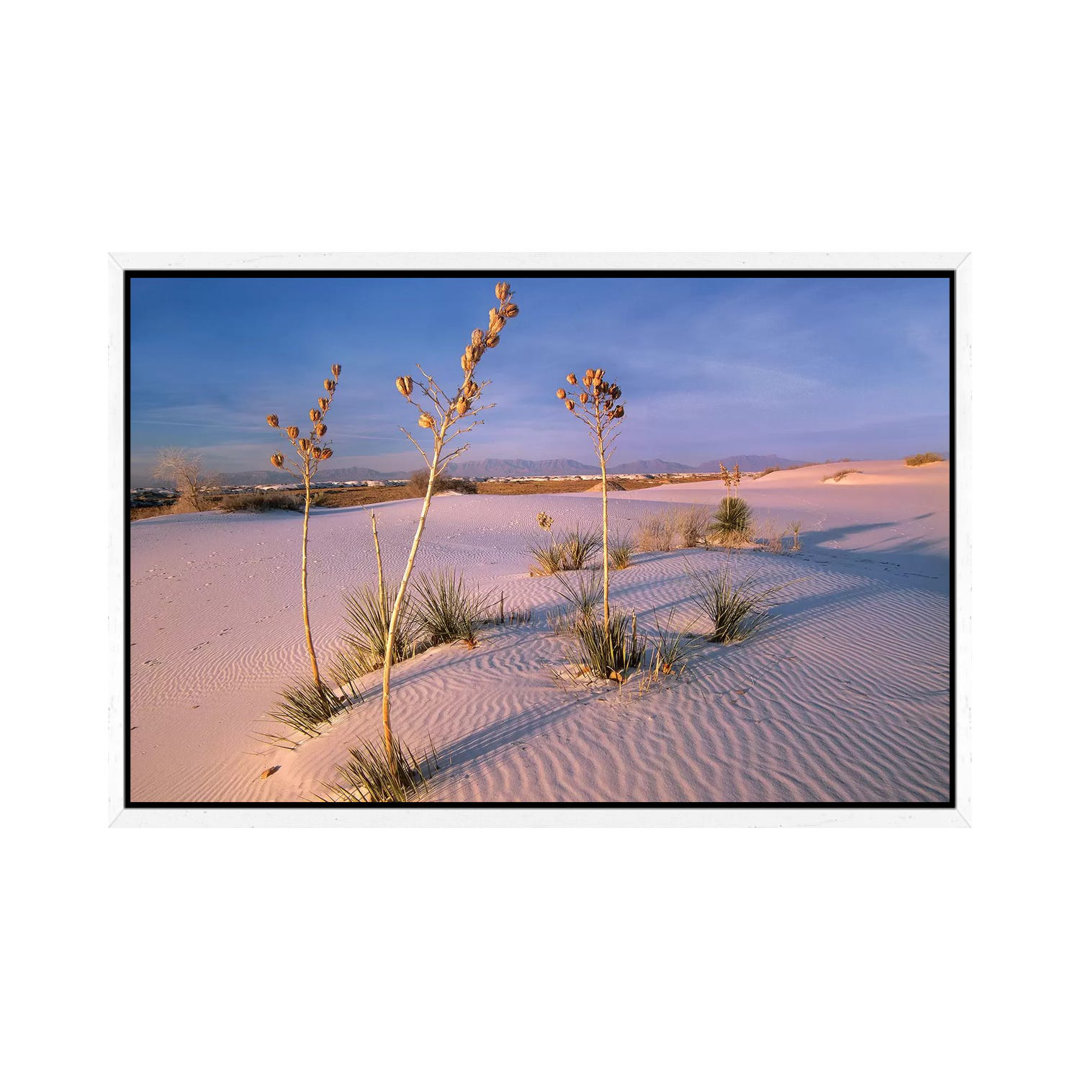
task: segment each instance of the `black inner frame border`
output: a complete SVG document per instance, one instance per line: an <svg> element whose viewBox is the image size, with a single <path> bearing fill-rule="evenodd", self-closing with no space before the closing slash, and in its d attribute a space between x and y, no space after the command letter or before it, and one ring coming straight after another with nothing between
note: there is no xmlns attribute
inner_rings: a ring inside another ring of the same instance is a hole
<svg viewBox="0 0 1080 1080"><path fill-rule="evenodd" d="M949 592L949 798L941 802L870 802L848 801L783 802L492 802L341 803L328 809L361 813L380 810L471 809L504 809L583 810L632 809L660 810L759 809L953 810L957 807L956 679L956 377L957 339L955 270L908 270L642 269L423 269L314 270L241 270L231 269L123 270L124 394L123 454L124 618L124 809L241 809L245 810L302 809L326 812L327 805L308 802L219 802L131 801L131 656L126 644L130 639L131 605L130 575L131 545L128 511L131 474L130 449L131 398L131 281L136 278L488 278L511 280L515 277L550 278L935 278L949 281Z"/></svg>

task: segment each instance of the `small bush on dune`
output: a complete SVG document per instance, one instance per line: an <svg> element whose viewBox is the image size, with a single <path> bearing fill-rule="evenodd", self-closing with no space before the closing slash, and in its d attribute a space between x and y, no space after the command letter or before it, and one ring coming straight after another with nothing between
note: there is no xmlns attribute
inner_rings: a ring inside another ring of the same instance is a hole
<svg viewBox="0 0 1080 1080"><path fill-rule="evenodd" d="M566 607L555 612L549 619L549 626L556 635L572 633L579 624L595 619L602 606L603 592L603 581L596 572L590 574L573 577L558 575L559 591L567 602Z"/></svg>
<svg viewBox="0 0 1080 1080"><path fill-rule="evenodd" d="M704 542L709 525L709 511L705 506L692 505L679 508L675 513L675 528L684 548L688 548L698 546Z"/></svg>
<svg viewBox="0 0 1080 1080"><path fill-rule="evenodd" d="M757 589L753 580L749 578L738 584L733 583L727 570L720 570L710 574L694 575L699 591L693 598L694 604L705 616L709 624L708 640L724 644L733 644L745 640L758 630L768 615L771 597L782 589L783 585Z"/></svg>
<svg viewBox="0 0 1080 1080"><path fill-rule="evenodd" d="M638 550L644 552L660 551L665 552L673 550L675 539L675 530L673 518L670 513L653 513L642 518L638 525L635 540L635 545Z"/></svg>
<svg viewBox="0 0 1080 1080"><path fill-rule="evenodd" d="M220 503L220 509L224 512L265 512L273 510L303 511L303 497L297 493L283 492L268 492L264 493L225 494ZM313 499L313 505L317 500Z"/></svg>
<svg viewBox="0 0 1080 1080"><path fill-rule="evenodd" d="M475 647L478 631L492 609L491 593L482 594L467 588L464 578L449 570L419 575L414 588L416 625L419 632L431 646L460 641L471 647Z"/></svg>
<svg viewBox="0 0 1080 1080"><path fill-rule="evenodd" d="M905 458L905 464L910 467L915 467L929 463L943 461L944 459L940 454L930 452L913 455Z"/></svg>
<svg viewBox="0 0 1080 1080"><path fill-rule="evenodd" d="M426 792L427 780L440 766L433 749L419 761L396 737L392 737L389 758L384 746L364 740L349 749L349 760L337 767L339 783L325 785L326 795L317 797L316 801L335 803L402 803L418 799Z"/></svg>
<svg viewBox="0 0 1080 1080"><path fill-rule="evenodd" d="M477 494L477 486L475 482L463 479L439 475L435 480L432 490L433 494L448 492L456 492L462 494ZM429 473L423 469L413 473L406 482L404 490L411 497L424 497L427 492L429 480Z"/></svg>
<svg viewBox="0 0 1080 1080"><path fill-rule="evenodd" d="M845 469L823 478L823 482L830 481L838 482L848 475L855 473L861 473L861 470L849 469Z"/></svg>

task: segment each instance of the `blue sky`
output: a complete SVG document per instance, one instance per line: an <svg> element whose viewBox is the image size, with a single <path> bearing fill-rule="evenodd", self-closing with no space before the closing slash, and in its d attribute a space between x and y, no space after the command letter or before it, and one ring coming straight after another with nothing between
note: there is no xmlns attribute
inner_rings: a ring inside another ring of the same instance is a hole
<svg viewBox="0 0 1080 1080"><path fill-rule="evenodd" d="M506 327L501 345L485 354L478 373L491 381L483 400L498 403L471 434L468 458L498 457L591 459L586 433L554 397L567 372L600 366L622 386L626 414L615 460L660 457L692 464L732 453L772 453L799 459L890 457L948 448L948 282L941 278L536 278L508 276L522 313ZM460 355L474 326L485 326L496 278L206 278L134 278L131 283L131 454L133 475L149 472L159 448L180 446L201 454L208 468L224 472L269 468L269 456L282 442L265 424L266 413L278 413L283 424L303 421L333 363L344 367L328 423L334 466L365 465L383 471L422 464L398 426L415 430L415 413L397 394L393 380L422 364L447 386L460 382Z"/></svg>

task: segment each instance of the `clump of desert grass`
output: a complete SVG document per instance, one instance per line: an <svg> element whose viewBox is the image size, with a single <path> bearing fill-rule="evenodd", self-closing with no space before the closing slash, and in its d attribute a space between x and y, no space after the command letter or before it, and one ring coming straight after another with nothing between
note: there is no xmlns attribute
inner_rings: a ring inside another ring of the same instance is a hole
<svg viewBox="0 0 1080 1080"><path fill-rule="evenodd" d="M709 509L699 504L670 508L645 515L638 523L634 542L637 550L666 552L678 549L700 546L706 542L709 530Z"/></svg>
<svg viewBox="0 0 1080 1080"><path fill-rule="evenodd" d="M693 605L705 616L708 624L707 641L728 645L744 641L757 632L768 617L772 599L785 585L759 587L751 577L735 583L726 568L708 573L691 573L698 589L692 598Z"/></svg>
<svg viewBox="0 0 1080 1080"><path fill-rule="evenodd" d="M419 574L413 592L415 619L418 632L428 646L460 642L471 648L476 646L479 629L485 622L489 622L493 606L492 592L482 593L467 587L464 576L448 570Z"/></svg>
<svg viewBox="0 0 1080 1080"><path fill-rule="evenodd" d="M862 470L852 469L844 469L823 478L823 482L831 481L838 482L848 475L862 472Z"/></svg>
<svg viewBox="0 0 1080 1080"><path fill-rule="evenodd" d="M649 643L650 649L649 665L645 680L646 685L652 685L668 677L677 677L685 671L689 650L690 635L684 630L672 631L670 624L663 629L658 625Z"/></svg>
<svg viewBox="0 0 1080 1080"><path fill-rule="evenodd" d="M930 463L943 461L945 459L940 455L933 452L926 452L913 455L905 458L905 464L910 467L915 467Z"/></svg>
<svg viewBox="0 0 1080 1080"><path fill-rule="evenodd" d="M418 800L426 793L428 780L440 766L433 747L420 760L396 738L392 737L389 756L384 745L363 739L350 748L348 760L337 767L338 781L324 785L325 794L316 796L316 801L332 803L404 803Z"/></svg>
<svg viewBox="0 0 1080 1080"><path fill-rule="evenodd" d="M505 593L501 592L497 609L490 620L494 625L529 625L532 620L532 609L507 607L505 601Z"/></svg>

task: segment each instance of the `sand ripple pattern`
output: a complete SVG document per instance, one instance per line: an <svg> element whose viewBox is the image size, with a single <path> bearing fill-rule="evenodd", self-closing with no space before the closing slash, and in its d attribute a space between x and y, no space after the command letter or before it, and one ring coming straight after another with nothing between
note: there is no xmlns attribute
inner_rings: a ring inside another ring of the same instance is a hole
<svg viewBox="0 0 1080 1080"><path fill-rule="evenodd" d="M556 581L528 576L529 545L542 538L534 520L539 509L554 514L558 526L597 523L597 498L471 496L435 500L418 569L452 566L514 608L531 610L532 623L489 628L476 650L445 645L394 668L394 730L418 752L433 744L442 764L430 791L433 799L460 802L727 802L942 801L948 796L949 662L947 564L920 551L838 549L826 534L797 557L694 551L637 555L631 568L612 576L612 602L636 613L643 631L659 626L695 631L687 673L643 695L633 683L622 688L581 686L558 678L567 644L548 630L548 618L562 603ZM298 594L299 517L282 513L150 519L132 527L131 725L133 797L138 801L297 801L317 796L354 740L379 735L378 676L371 675L367 700L320 736L290 751L259 740L275 726L265 715L283 684L307 672ZM341 634L341 594L375 577L368 508L316 512L312 519L311 605L317 647L326 655ZM731 648L705 643L691 600L695 574L724 566L766 584L786 583L766 632ZM399 571L416 521L414 501L376 508L389 574ZM612 515L626 531L657 502L624 498ZM263 768L281 766L271 779L258 780Z"/></svg>

